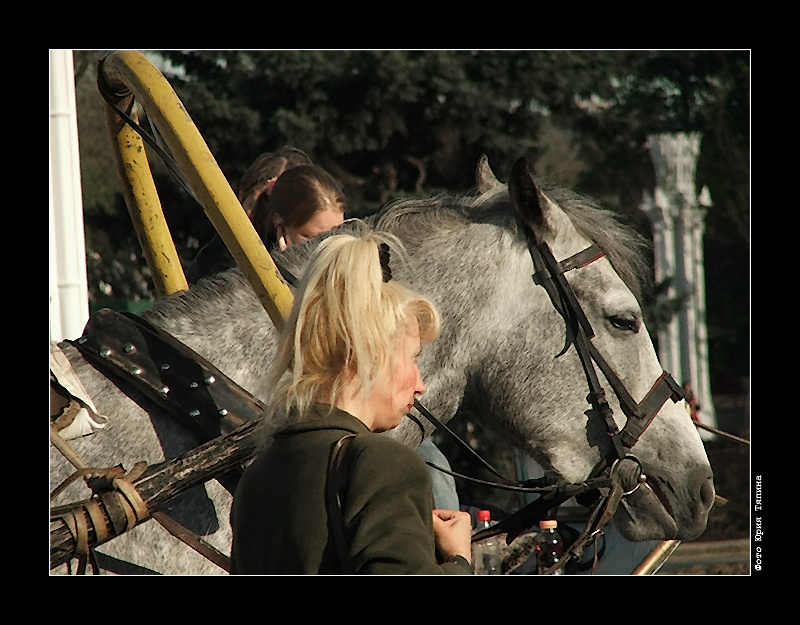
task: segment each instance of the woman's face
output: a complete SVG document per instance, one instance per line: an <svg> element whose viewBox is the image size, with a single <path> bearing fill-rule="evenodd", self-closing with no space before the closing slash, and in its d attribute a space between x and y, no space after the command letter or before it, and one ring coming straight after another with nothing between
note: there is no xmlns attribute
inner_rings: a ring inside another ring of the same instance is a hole
<svg viewBox="0 0 800 625"><path fill-rule="evenodd" d="M398 338L396 356L390 364L388 372L384 372L375 382L370 400L374 416L372 430L379 433L397 427L413 406L415 395L423 395L426 389L421 376L417 361L421 351L419 328L416 322L412 322L409 331Z"/></svg>
<svg viewBox="0 0 800 625"><path fill-rule="evenodd" d="M277 241L280 249L283 251L289 246L301 243L311 239L342 224L344 220L344 214L335 210L324 210L316 213L304 224L292 227L282 222L277 223L276 228Z"/></svg>

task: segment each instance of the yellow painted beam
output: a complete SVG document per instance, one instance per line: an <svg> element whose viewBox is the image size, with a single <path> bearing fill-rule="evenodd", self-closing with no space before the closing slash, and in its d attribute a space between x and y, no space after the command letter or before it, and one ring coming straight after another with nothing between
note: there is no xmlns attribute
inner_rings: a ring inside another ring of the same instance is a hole
<svg viewBox="0 0 800 625"><path fill-rule="evenodd" d="M173 157L215 228L249 281L276 327L280 328L289 314L293 299L291 291L281 277L272 259L184 106L160 71L139 51L119 51L111 54L102 61L98 71L109 90L122 100L131 94L143 107L165 141ZM149 208L156 209L151 201ZM163 216L159 203L158 211Z"/></svg>
<svg viewBox="0 0 800 625"><path fill-rule="evenodd" d="M109 104L105 102L106 118L111 138L112 150L123 193L135 230L153 279L157 296L162 297L189 288L162 209L142 140L138 133L122 120ZM138 123L136 113L129 110L133 102L133 96L129 94L115 104Z"/></svg>

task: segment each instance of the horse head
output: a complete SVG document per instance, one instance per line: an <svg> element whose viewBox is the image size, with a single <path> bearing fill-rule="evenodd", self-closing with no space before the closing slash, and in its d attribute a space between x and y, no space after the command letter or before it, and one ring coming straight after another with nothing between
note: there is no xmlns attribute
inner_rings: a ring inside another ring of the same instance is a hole
<svg viewBox="0 0 800 625"><path fill-rule="evenodd" d="M508 371L517 390L507 396L526 397L520 386L547 379L547 395L528 396L527 405L516 405L512 421L541 465L570 482L584 481L612 452L612 434L625 428L624 397L627 393L638 406L653 389L656 381L665 376L644 322L640 302L613 266L612 254L589 254L578 267L564 269L563 277L574 295L590 329L590 342L610 368L605 370L590 361L593 371L587 371L578 356L575 333L563 311L568 304L544 293L542 268L532 267L535 279L523 292L540 303L534 305L536 323L551 329L546 333L528 331L525 347L528 363L517 361L517 371ZM622 500L615 520L624 537L635 541L670 538L693 539L704 530L714 497L712 472L701 440L682 403L668 400L655 410L652 420L627 452L634 461L619 466L633 492ZM530 245L545 246L560 264L596 244L596 233L579 232L569 215L536 183L523 158L512 167L508 183L509 195L521 228L531 237ZM606 395L615 422L610 426L595 406L587 402L587 379L594 374ZM633 489L641 473L644 487ZM517 322L515 329L517 333L525 326ZM551 312L541 313L542 302Z"/></svg>

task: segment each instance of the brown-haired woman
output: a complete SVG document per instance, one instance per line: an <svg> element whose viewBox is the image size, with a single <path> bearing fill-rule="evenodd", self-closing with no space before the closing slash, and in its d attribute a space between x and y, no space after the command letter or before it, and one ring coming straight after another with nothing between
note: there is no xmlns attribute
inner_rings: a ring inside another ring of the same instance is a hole
<svg viewBox="0 0 800 625"><path fill-rule="evenodd" d="M312 163L311 159L302 151L287 144L274 153L270 152L260 155L247 170L241 180L238 198L268 250L278 247L283 250L289 245L324 232L342 223L346 206L344 195L338 183L328 172ZM203 277L234 267L236 263L219 235L215 236L199 251L186 271L186 278L191 285ZM302 172L279 184L284 175L298 167L302 168ZM272 200L277 188L278 200Z"/></svg>

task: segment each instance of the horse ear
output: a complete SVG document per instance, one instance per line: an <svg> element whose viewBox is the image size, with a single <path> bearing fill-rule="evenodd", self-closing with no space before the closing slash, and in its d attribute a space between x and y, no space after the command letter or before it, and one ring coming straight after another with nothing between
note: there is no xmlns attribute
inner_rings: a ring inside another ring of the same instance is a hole
<svg viewBox="0 0 800 625"><path fill-rule="evenodd" d="M476 170L476 183L479 194L482 194L490 190L503 185L496 177L489 165L487 154L482 154L478 162Z"/></svg>
<svg viewBox="0 0 800 625"><path fill-rule="evenodd" d="M545 231L554 234L553 229L548 222L548 217L557 206L547 197L533 179L526 159L522 157L515 162L512 168L508 184L510 197L518 216L533 232L537 241L542 242Z"/></svg>

